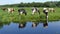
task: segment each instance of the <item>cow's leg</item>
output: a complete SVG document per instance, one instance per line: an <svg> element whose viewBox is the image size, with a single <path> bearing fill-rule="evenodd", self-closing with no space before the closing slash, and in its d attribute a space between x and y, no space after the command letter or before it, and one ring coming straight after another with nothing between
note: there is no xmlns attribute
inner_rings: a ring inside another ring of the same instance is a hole
<svg viewBox="0 0 60 34"><path fill-rule="evenodd" d="M26 11L25 14L26 15L27 15Z"/></svg>
<svg viewBox="0 0 60 34"><path fill-rule="evenodd" d="M40 11L38 10L39 15L40 13Z"/></svg>
<svg viewBox="0 0 60 34"><path fill-rule="evenodd" d="M46 14L46 18L48 18L48 12L44 13Z"/></svg>
<svg viewBox="0 0 60 34"><path fill-rule="evenodd" d="M13 14L13 11L12 12Z"/></svg>
<svg viewBox="0 0 60 34"><path fill-rule="evenodd" d="M31 13L34 14L34 12Z"/></svg>
<svg viewBox="0 0 60 34"><path fill-rule="evenodd" d="M55 10L52 11L55 12Z"/></svg>
<svg viewBox="0 0 60 34"><path fill-rule="evenodd" d="M34 10L32 13L32 16L35 12Z"/></svg>
<svg viewBox="0 0 60 34"><path fill-rule="evenodd" d="M18 12L19 14L20 16L20 12Z"/></svg>
<svg viewBox="0 0 60 34"><path fill-rule="evenodd" d="M21 16L23 12L20 12Z"/></svg>
<svg viewBox="0 0 60 34"><path fill-rule="evenodd" d="M50 12L52 11L51 9Z"/></svg>
<svg viewBox="0 0 60 34"><path fill-rule="evenodd" d="M10 11L12 10L8 9L8 13L12 12Z"/></svg>
<svg viewBox="0 0 60 34"><path fill-rule="evenodd" d="M18 10L19 16L20 14L20 10Z"/></svg>
<svg viewBox="0 0 60 34"><path fill-rule="evenodd" d="M10 13L10 11L7 12Z"/></svg>

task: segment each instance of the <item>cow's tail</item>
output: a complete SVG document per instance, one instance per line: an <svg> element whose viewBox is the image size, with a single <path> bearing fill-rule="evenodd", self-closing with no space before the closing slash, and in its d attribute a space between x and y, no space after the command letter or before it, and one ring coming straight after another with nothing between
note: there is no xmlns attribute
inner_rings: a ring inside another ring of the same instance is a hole
<svg viewBox="0 0 60 34"><path fill-rule="evenodd" d="M20 10L18 10L19 16L20 14Z"/></svg>

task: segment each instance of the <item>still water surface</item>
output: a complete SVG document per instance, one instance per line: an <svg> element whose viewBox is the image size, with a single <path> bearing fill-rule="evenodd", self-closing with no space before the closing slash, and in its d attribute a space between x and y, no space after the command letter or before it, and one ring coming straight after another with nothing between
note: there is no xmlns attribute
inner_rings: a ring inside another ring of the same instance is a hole
<svg viewBox="0 0 60 34"><path fill-rule="evenodd" d="M43 22L36 23L32 22L20 23L14 23L12 22L8 24L4 24L3 22L3 25L0 25L0 34L60 34L60 21L51 21L53 22L50 22L46 23L48 22L43 23ZM1 23L0 22L0 24L1 24Z"/></svg>

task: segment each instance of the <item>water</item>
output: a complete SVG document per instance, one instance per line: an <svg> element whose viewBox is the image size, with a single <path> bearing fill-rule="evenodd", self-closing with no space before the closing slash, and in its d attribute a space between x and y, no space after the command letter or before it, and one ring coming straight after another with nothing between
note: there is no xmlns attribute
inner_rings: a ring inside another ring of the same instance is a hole
<svg viewBox="0 0 60 34"><path fill-rule="evenodd" d="M60 21L54 21L50 22L46 21L44 23L42 22L37 23L33 22L29 22L21 23L12 23L14 22L8 23L0 23L0 34L60 34Z"/></svg>

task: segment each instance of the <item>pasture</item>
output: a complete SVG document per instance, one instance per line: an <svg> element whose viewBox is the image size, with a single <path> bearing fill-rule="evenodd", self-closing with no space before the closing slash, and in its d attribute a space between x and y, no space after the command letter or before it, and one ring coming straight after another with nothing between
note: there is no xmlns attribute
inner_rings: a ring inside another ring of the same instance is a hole
<svg viewBox="0 0 60 34"><path fill-rule="evenodd" d="M35 13L33 16L32 13L31 7L24 7L25 11L26 9L27 14L26 17L23 13L23 15L19 15L18 12L19 7L18 9L18 7L14 7L15 11L11 14L12 13L8 13L8 11L3 11L0 7L0 22L18 22L31 21L41 21L46 20L46 17L44 13L43 12L43 8L41 7L39 7L40 13L41 14ZM48 20L51 21L56 20L60 20L60 8L55 8L55 12L49 12L48 15Z"/></svg>

